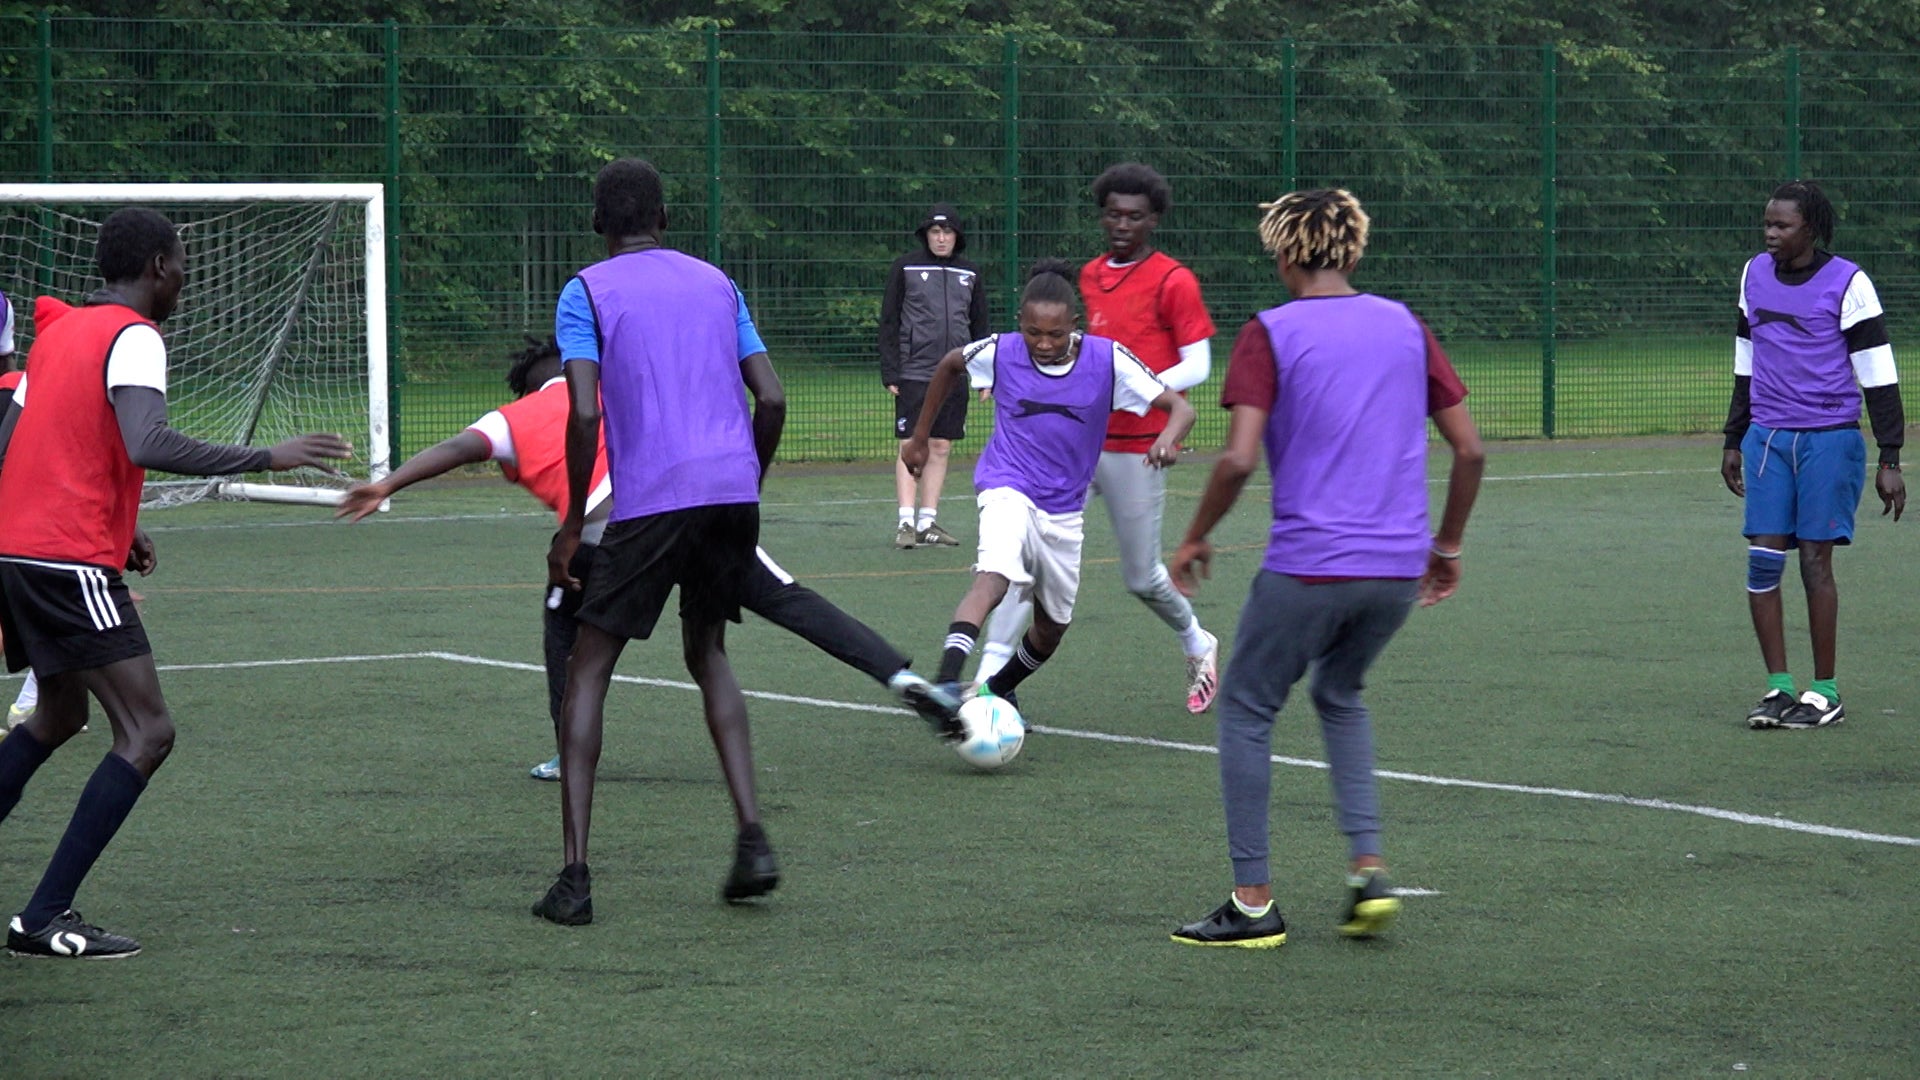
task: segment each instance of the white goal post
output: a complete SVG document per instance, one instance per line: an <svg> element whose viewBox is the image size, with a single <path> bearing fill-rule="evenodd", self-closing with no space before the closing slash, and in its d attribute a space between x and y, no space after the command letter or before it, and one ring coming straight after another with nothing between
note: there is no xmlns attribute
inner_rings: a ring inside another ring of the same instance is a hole
<svg viewBox="0 0 1920 1080"><path fill-rule="evenodd" d="M25 359L33 334L34 297L45 295L76 305L102 284L93 263L98 223L121 206L148 206L172 219L187 247L187 278L176 313L161 329L169 347L169 421L184 433L209 441L262 446L308 432L339 432L356 445L342 472L377 479L391 470L384 190L379 183L0 183L0 287L14 304L20 358ZM353 476L334 476L317 469L247 478L150 478L145 504L164 505L211 496L333 505Z"/></svg>

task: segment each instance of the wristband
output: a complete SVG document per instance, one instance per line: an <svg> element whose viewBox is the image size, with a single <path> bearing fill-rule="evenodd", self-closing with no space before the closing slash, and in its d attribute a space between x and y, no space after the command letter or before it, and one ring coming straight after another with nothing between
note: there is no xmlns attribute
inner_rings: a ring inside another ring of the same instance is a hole
<svg viewBox="0 0 1920 1080"><path fill-rule="evenodd" d="M1450 561L1458 561L1463 554L1459 548L1451 552L1445 551L1437 546L1431 546L1430 551L1433 556Z"/></svg>
<svg viewBox="0 0 1920 1080"><path fill-rule="evenodd" d="M1882 470L1888 470L1897 472L1901 471L1901 467L1899 463L1881 462L1878 467Z"/></svg>

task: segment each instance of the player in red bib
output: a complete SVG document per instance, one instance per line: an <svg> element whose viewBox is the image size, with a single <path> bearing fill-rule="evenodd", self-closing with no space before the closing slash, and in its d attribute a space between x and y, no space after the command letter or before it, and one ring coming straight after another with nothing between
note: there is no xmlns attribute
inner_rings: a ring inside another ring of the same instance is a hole
<svg viewBox="0 0 1920 1080"><path fill-rule="evenodd" d="M1082 267L1078 280L1090 334L1113 339L1128 348L1169 389L1183 393L1205 381L1210 373L1210 340L1215 330L1192 271L1152 245L1152 234L1171 201L1171 185L1151 167L1128 162L1110 167L1091 186L1109 250ZM1125 585L1180 637L1186 664L1186 706L1192 714L1209 710L1217 691L1218 639L1202 628L1188 600L1175 589L1160 555L1166 479L1163 470L1147 461L1147 452L1167 424L1167 414L1151 409L1143 416L1117 410L1112 414L1092 490L1104 500L1114 529ZM991 619L978 677L982 682L1006 663L1020 638L1031 605L1002 605Z"/></svg>
<svg viewBox="0 0 1920 1080"><path fill-rule="evenodd" d="M564 446L570 406L557 342L528 337L529 347L516 355L506 380L517 399L480 418L462 432L418 454L380 480L349 489L336 516L361 521L401 489L466 465L496 461L507 479L528 491L557 516L564 516L569 493ZM788 575L759 548L758 561L743 586L742 606L794 633L891 689L939 730L957 730L957 701L910 670L908 658L873 631ZM577 614L583 591L554 588L546 596L544 643L550 717L558 731L569 657L578 634ZM604 435L596 452L581 544L570 565L575 578L587 578L612 505ZM530 771L535 779L560 780L558 754ZM746 347L761 351L756 334Z"/></svg>
<svg viewBox="0 0 1920 1080"><path fill-rule="evenodd" d="M139 952L136 940L89 925L71 907L77 889L171 749L174 732L145 633L120 570L153 571L154 545L136 525L145 469L205 476L323 466L350 455L351 447L337 435L307 435L267 448L210 444L184 436L167 425L166 350L157 326L173 312L184 280L185 250L171 222L151 209L127 208L114 212L100 227L95 260L106 286L77 308L45 296L36 301L30 371L0 417L0 616L8 671L31 667L40 678L40 701L33 717L0 740L0 821L15 807L27 782L50 755L84 726L90 692L111 721L114 743L84 787L67 830L26 908L10 920L6 947L18 955L114 959Z"/></svg>
<svg viewBox="0 0 1920 1080"><path fill-rule="evenodd" d="M23 376L23 372L18 368L15 333L15 314L10 301L4 292L0 292L0 414L4 412ZM37 681L30 668L14 702L8 709L5 730L18 726L30 718L37 705L38 695Z"/></svg>

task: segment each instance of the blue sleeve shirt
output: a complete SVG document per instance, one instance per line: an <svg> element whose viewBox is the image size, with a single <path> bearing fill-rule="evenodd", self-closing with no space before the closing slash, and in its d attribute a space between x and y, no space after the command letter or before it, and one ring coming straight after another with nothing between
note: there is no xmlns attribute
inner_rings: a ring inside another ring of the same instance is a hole
<svg viewBox="0 0 1920 1080"><path fill-rule="evenodd" d="M556 310L555 335L563 361L586 360L598 363L600 359L599 336L595 317L584 282L577 276L568 281L561 294ZM743 361L750 356L767 351L754 323L743 295L737 284L729 279L737 299L736 323L738 360Z"/></svg>

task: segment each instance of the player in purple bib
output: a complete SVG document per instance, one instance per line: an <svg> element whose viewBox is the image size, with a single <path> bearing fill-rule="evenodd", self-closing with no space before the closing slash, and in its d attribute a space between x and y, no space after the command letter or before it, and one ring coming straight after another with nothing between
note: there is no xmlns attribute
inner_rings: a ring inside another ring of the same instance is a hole
<svg viewBox="0 0 1920 1080"><path fill-rule="evenodd" d="M565 865L555 884L534 907L535 915L569 926L592 921L588 836L605 701L615 664L629 639L649 637L671 592L678 586L684 658L701 694L707 723L735 809L738 828L734 863L721 891L729 903L763 895L778 885L778 870L758 814L745 701L725 655L724 627L740 617L740 586L754 571L759 526L758 485L777 447L784 419L784 393L764 350L740 356L740 297L720 269L662 245L667 218L660 175L643 160L621 159L602 168L593 185L593 228L605 239L608 258L583 270L565 290L555 318L571 406L565 443L570 500L549 554L550 584L581 590L569 567L580 542L603 419L614 506L588 575L578 611L579 631L568 664L559 738Z"/></svg>
<svg viewBox="0 0 1920 1080"><path fill-rule="evenodd" d="M988 614L1009 593L1034 601L1034 618L1012 660L986 680L981 692L1006 697L1054 653L1071 619L1079 578L1084 508L1105 438L1108 417L1116 409L1142 415L1154 408L1169 413L1169 424L1144 455L1149 464L1161 468L1177 460L1179 440L1190 430L1196 414L1179 394L1166 388L1127 350L1112 340L1078 333L1079 299L1065 261L1043 260L1034 266L1022 296L1018 335L995 335L948 353L935 370L925 400L937 404L964 373L976 390L992 390L996 423L974 474L981 521L974 577L950 624L936 683L954 685ZM902 444L901 460L916 476L925 463L934 409L922 408L911 437Z"/></svg>
<svg viewBox="0 0 1920 1080"><path fill-rule="evenodd" d="M1228 441L1171 567L1177 585L1190 596L1211 565L1210 531L1229 511L1264 451L1272 482L1272 524L1267 552L1244 607L1219 697L1219 763L1235 889L1230 899L1206 918L1177 929L1172 939L1184 944L1268 948L1284 944L1286 925L1272 898L1267 848L1272 726L1293 685L1311 670L1310 695L1321 722L1339 825L1350 841L1349 904L1338 929L1347 936L1371 937L1385 930L1400 909L1382 859L1370 716L1360 697L1363 678L1417 602L1429 606L1453 594L1460 578L1461 541L1483 470L1484 453L1464 400L1466 392L1434 337L1403 304L1354 290L1349 280L1365 248L1370 221L1357 200L1343 189L1292 193L1264 206L1260 235L1294 301L1248 322L1234 345L1222 401L1231 411ZM1441 526L1430 535L1426 475L1428 417L1454 452Z"/></svg>
<svg viewBox="0 0 1920 1080"><path fill-rule="evenodd" d="M1859 420L1863 400L1880 450L1874 490L1897 522L1906 502L1898 455L1904 440L1904 413L1883 311L1871 281L1857 265L1815 246L1832 242L1835 215L1832 205L1817 184L1793 181L1775 190L1764 211L1766 252L1751 259L1742 273L1735 347L1735 377L1721 471L1728 489L1745 500L1743 531L1748 540L1750 613L1768 674L1768 690L1746 717L1751 729L1822 727L1845 720L1836 680L1838 593L1832 567L1833 548L1850 543L1867 470ZM1789 549L1797 548L1808 609L1814 671L1810 688L1799 696L1787 662L1781 583Z"/></svg>

